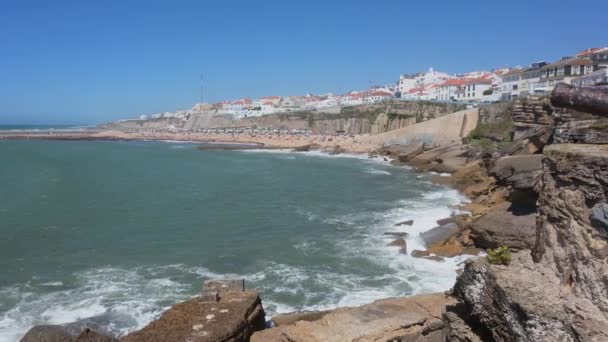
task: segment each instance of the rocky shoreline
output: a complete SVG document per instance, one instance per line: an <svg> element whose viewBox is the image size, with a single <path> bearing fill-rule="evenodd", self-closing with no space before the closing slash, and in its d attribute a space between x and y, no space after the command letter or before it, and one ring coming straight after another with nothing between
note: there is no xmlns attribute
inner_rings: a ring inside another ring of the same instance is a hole
<svg viewBox="0 0 608 342"><path fill-rule="evenodd" d="M531 98L516 101L510 115L501 115L500 120L511 120L510 137L492 130L492 122L482 122L467 144L455 143L433 148L420 144L382 147L372 154L392 159L394 163L410 165L423 172L451 173L451 177L436 177L435 181L459 189L471 202L458 208L468 211L471 215L458 215L438 221L438 227L422 234L428 249L412 251L410 255L441 262L441 258L487 250L490 255L467 260L453 288L449 292L380 300L360 307L335 309L330 311L287 314L273 317L274 327L265 328L258 318L263 309L257 293L245 290L233 281L220 282L218 286L206 284L200 296L174 306L145 328L120 339L130 341L429 341L608 341L608 147L597 132L607 127L598 115L608 116L605 112L580 113L555 107L546 99ZM80 335L70 335L70 341L115 341L85 329ZM401 222L394 236L395 245L408 250L401 235L411 222ZM224 319L216 328L216 310L229 310L239 312L232 319ZM40 339L34 327L22 341L56 341L52 339ZM320 145L306 144L299 149L326 148ZM600 97L608 104L608 93L600 93ZM576 124L582 119L586 121L584 127ZM240 306L227 309L223 305Z"/></svg>

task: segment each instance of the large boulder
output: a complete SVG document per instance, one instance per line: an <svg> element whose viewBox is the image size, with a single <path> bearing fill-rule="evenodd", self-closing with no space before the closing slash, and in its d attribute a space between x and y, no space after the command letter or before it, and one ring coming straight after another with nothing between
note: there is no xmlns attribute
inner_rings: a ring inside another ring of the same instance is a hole
<svg viewBox="0 0 608 342"><path fill-rule="evenodd" d="M452 143L447 145L434 148L424 152L416 156L410 160L410 163L420 169L425 170L429 168L433 165L441 164L443 160L439 157L444 155L444 159L458 157L467 152L460 143Z"/></svg>
<svg viewBox="0 0 608 342"><path fill-rule="evenodd" d="M66 325L41 325L31 328L24 336L21 340L21 342L115 342L119 341L114 338L97 332L88 328L78 329L68 324Z"/></svg>
<svg viewBox="0 0 608 342"><path fill-rule="evenodd" d="M339 308L328 313L319 319L312 321L299 321L294 324L265 330L255 333L252 337L251 342L305 342L350 341L367 342L376 341L402 341L439 342L445 340L443 331L444 325L440 318L445 306L455 302L443 293L381 300L363 306L351 308Z"/></svg>
<svg viewBox="0 0 608 342"><path fill-rule="evenodd" d="M383 147L380 152L389 156L394 159L398 162L403 163L409 162L412 158L424 152L424 148L423 144L419 143L414 143L410 145L391 145Z"/></svg>
<svg viewBox="0 0 608 342"><path fill-rule="evenodd" d="M40 325L33 327L25 334L21 340L21 342L55 342L74 341L78 335L75 335L65 327L60 325Z"/></svg>
<svg viewBox="0 0 608 342"><path fill-rule="evenodd" d="M500 246L506 246L513 250L531 249L534 246L536 237L536 213L532 212L526 212L520 213L513 210L513 206L510 202L505 202L494 207L484 215L471 223L471 238L474 242L475 246L486 249L493 248Z"/></svg>
<svg viewBox="0 0 608 342"><path fill-rule="evenodd" d="M261 301L257 291L240 291L241 281L230 281L223 284L216 282L209 282L203 290L203 295L175 305L163 314L158 320L154 321L142 329L126 336L120 341L127 342L181 341L204 342L233 342L248 341L251 335L256 331L264 329L265 325L265 316ZM209 296L212 292L216 296Z"/></svg>
<svg viewBox="0 0 608 342"><path fill-rule="evenodd" d="M427 231L420 234L421 239L424 241L427 246L443 244L451 238L460 232L459 226L455 223L450 222Z"/></svg>
<svg viewBox="0 0 608 342"><path fill-rule="evenodd" d="M519 156L509 156L501 158L497 160L494 167L490 170L489 174L494 177L502 184L509 185L518 190L532 190L539 181L542 173L542 165L543 155L523 155Z"/></svg>

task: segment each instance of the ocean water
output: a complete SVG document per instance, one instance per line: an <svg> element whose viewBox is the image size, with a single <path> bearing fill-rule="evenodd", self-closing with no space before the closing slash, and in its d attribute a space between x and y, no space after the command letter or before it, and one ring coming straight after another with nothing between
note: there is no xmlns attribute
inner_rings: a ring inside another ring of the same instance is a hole
<svg viewBox="0 0 608 342"><path fill-rule="evenodd" d="M76 129L83 129L94 128L94 126L78 125L65 125L67 124L59 125L54 125L48 124L46 125L0 125L0 131L10 131L33 130L49 130L53 129L53 130Z"/></svg>
<svg viewBox="0 0 608 342"><path fill-rule="evenodd" d="M196 144L134 142L0 141L0 326L0 341L16 341L33 325L85 321L117 336L143 327L174 303L197 295L204 279L223 277L244 277L247 287L260 290L267 313L322 309L363 304L382 298L440 291L450 288L455 280L458 257L442 263L412 258L387 245L392 239L382 233L393 231L408 231L408 251L423 247L417 234L436 226L436 220L454 212L448 207L464 200L456 191L429 183L425 176L364 156L329 156L318 152L292 153L285 151L199 151ZM414 226L394 227L395 223L413 218Z"/></svg>

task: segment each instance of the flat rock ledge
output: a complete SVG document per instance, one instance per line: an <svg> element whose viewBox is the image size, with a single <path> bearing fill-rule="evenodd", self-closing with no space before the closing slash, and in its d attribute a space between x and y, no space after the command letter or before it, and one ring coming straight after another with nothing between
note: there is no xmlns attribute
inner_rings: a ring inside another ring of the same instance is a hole
<svg viewBox="0 0 608 342"><path fill-rule="evenodd" d="M425 342L444 341L444 324L441 318L444 308L448 305L454 304L455 300L442 293L422 295L410 297L379 300L369 304L358 307L339 308L329 312L312 321L298 321L289 325L281 325L277 327L257 332L251 338L251 342L266 342L283 341L295 342L356 341L360 342L375 341L412 341Z"/></svg>
<svg viewBox="0 0 608 342"><path fill-rule="evenodd" d="M205 283L202 295L184 302L177 304L164 313L161 317L142 329L126 336L120 341L129 342L179 341L200 342L234 342L247 341L254 332L265 328L265 315L258 292L242 290L245 283L241 280L234 281L209 281Z"/></svg>

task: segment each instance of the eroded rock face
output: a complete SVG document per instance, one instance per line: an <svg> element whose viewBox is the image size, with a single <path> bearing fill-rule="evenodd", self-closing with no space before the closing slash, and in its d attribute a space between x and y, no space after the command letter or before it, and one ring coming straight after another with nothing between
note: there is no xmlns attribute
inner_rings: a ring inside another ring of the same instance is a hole
<svg viewBox="0 0 608 342"><path fill-rule="evenodd" d="M598 229L598 225L591 222L592 208L605 205L607 201L608 187L608 145L584 145L564 144L547 146L545 152L547 158L545 162L539 205L539 222L537 242L533 255L536 261L552 269L562 282L571 288L577 295L590 300L604 312L608 314L608 262L601 251L607 248L608 243L602 229Z"/></svg>
<svg viewBox="0 0 608 342"><path fill-rule="evenodd" d="M258 293L254 291L221 293L220 301L214 302L204 301L199 297L177 304L164 313L160 318L142 329L128 335L120 340L126 342L173 341L212 342L227 342L248 341L250 337L255 331L263 329L265 325L264 311Z"/></svg>
<svg viewBox="0 0 608 342"><path fill-rule="evenodd" d="M485 341L608 341L607 321L602 312L587 299L575 296L568 287L563 285L550 269L533 261L529 251L522 251L514 254L512 264L508 266L490 265L481 259L467 263L464 271L455 284L453 292L461 301L460 306L449 307L448 311L468 324L470 331ZM456 335L463 329L456 324L456 330L449 333ZM448 325L457 321L444 316Z"/></svg>
<svg viewBox="0 0 608 342"><path fill-rule="evenodd" d="M362 342L381 341L401 341L440 342L445 340L443 329L444 325L441 319L441 314L447 304L453 304L454 300L443 294L434 294L381 300L360 307L336 309L313 321L299 321L293 324L265 330L255 333L252 337L251 342L275 342L279 341L300 342L354 341Z"/></svg>
<svg viewBox="0 0 608 342"><path fill-rule="evenodd" d="M545 147L542 176L537 188L538 194L538 214L535 243L531 251L525 250L515 253L509 266L488 265L483 259L469 262L458 279L452 293L460 300L458 304L449 308L444 317L446 336L452 341L608 341L608 243L600 222L603 214L608 192L608 146L588 145L551 145ZM490 225L494 220L489 220L483 225Z"/></svg>

